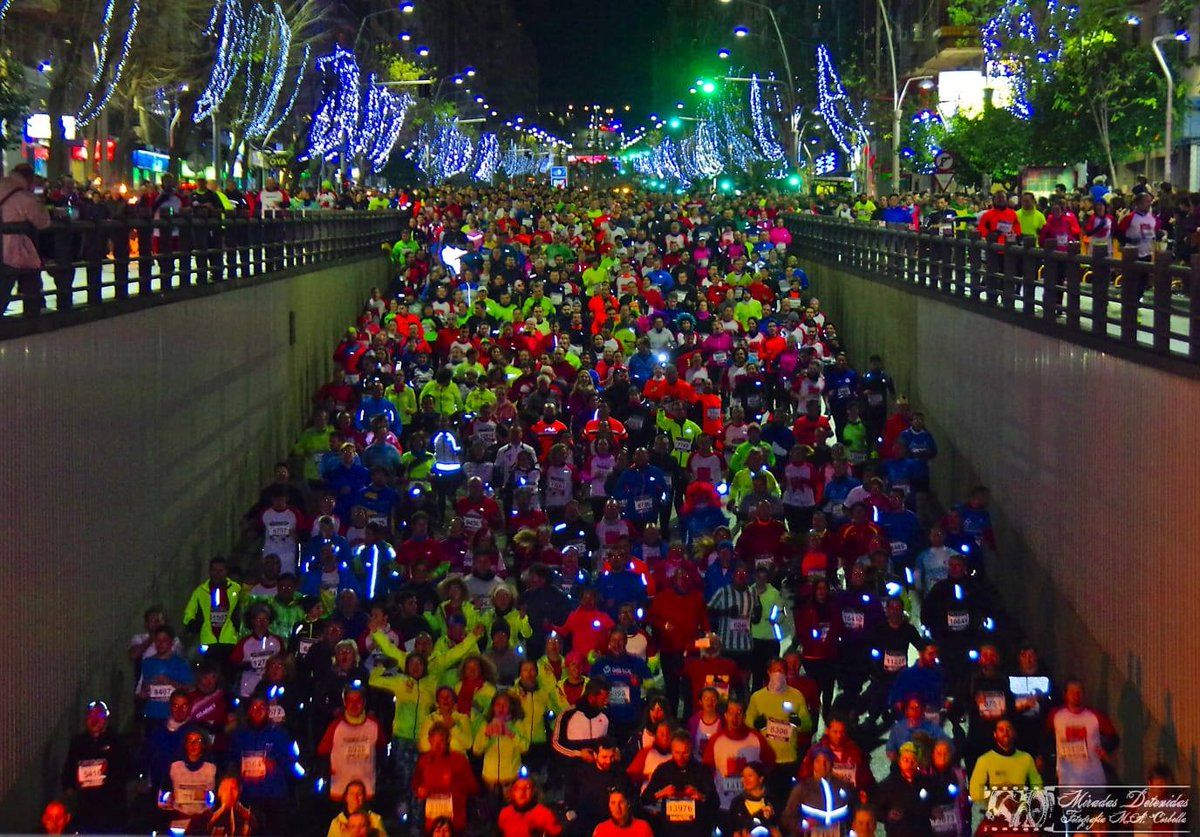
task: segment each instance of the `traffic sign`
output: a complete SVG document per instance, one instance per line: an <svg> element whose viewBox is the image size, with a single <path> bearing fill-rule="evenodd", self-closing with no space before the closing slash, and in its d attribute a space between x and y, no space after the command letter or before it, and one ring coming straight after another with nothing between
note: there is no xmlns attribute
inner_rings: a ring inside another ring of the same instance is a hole
<svg viewBox="0 0 1200 837"><path fill-rule="evenodd" d="M955 168L955 157L951 152L942 150L938 152L934 159L934 166L937 172L953 172Z"/></svg>
<svg viewBox="0 0 1200 837"><path fill-rule="evenodd" d="M936 191L944 193L948 191L953 181L954 175L953 171L946 172L938 171L933 174L934 183Z"/></svg>
<svg viewBox="0 0 1200 837"><path fill-rule="evenodd" d="M552 188L557 188L561 189L566 187L568 182L568 171L566 166L552 166L550 169L550 179Z"/></svg>

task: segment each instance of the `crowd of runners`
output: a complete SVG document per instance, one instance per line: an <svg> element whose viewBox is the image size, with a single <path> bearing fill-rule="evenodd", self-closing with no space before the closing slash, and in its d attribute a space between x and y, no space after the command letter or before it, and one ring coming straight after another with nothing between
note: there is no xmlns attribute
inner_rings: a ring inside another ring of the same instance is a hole
<svg viewBox="0 0 1200 837"><path fill-rule="evenodd" d="M992 533L987 488L944 499L931 490L939 443L878 356L849 357L791 248L792 200L757 194L729 196L450 187L405 195L410 222L392 251L393 284L374 291L332 352L333 375L313 396L313 417L244 520L245 540L229 557L215 557L189 599L146 609L144 629L128 645L137 691L92 702L62 770L63 795L45 809L46 831L230 834L640 835L960 835L1003 827L982 819L994 787L1111 784L1118 732L1069 672L1050 671L1007 617L985 571L1004 556ZM1170 783L1169 771L1155 767L1150 782ZM112 714L132 704L135 720Z"/></svg>

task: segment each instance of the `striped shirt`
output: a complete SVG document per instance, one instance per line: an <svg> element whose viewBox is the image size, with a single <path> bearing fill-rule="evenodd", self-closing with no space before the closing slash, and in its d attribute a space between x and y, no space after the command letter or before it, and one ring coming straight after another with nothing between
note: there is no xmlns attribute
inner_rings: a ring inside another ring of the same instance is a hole
<svg viewBox="0 0 1200 837"><path fill-rule="evenodd" d="M752 588L739 591L730 584L716 591L707 606L716 611L719 616L717 633L725 650L732 653L740 653L749 652L752 648L751 626L755 620L755 611L758 601Z"/></svg>

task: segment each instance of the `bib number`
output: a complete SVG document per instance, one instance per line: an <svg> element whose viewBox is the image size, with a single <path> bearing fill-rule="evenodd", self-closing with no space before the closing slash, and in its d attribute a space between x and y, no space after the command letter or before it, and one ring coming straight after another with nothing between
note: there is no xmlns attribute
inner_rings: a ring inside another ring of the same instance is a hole
<svg viewBox="0 0 1200 837"><path fill-rule="evenodd" d="M77 766L77 783L80 788L97 788L105 785L106 777L107 762L104 758L80 762Z"/></svg>
<svg viewBox="0 0 1200 837"><path fill-rule="evenodd" d="M452 795L446 794L436 794L427 798L425 804L425 817L427 821L435 821L442 818L453 819L454 811L453 799Z"/></svg>
<svg viewBox="0 0 1200 837"><path fill-rule="evenodd" d="M695 800L687 799L668 799L665 804L664 812L668 821L680 823L696 821L696 807Z"/></svg>
<svg viewBox="0 0 1200 837"><path fill-rule="evenodd" d="M894 673L899 671L907 666L907 657L905 653L884 652L883 664L884 670L889 673Z"/></svg>
<svg viewBox="0 0 1200 837"><path fill-rule="evenodd" d="M645 514L651 512L653 508L653 499L650 497L639 497L634 499L634 510L639 514Z"/></svg>
<svg viewBox="0 0 1200 837"><path fill-rule="evenodd" d="M947 614L947 619L948 627L952 630L959 631L966 630L969 626L970 618L968 613L964 611L952 611Z"/></svg>
<svg viewBox="0 0 1200 837"><path fill-rule="evenodd" d="M738 634L745 634L750 632L750 620L745 618L729 619L729 628L731 633Z"/></svg>
<svg viewBox="0 0 1200 837"><path fill-rule="evenodd" d="M610 691L609 702L614 705L628 705L631 701L631 693L630 686L625 684L613 684Z"/></svg>
<svg viewBox="0 0 1200 837"><path fill-rule="evenodd" d="M267 771L266 758L264 753L243 754L241 761L241 771L243 779L250 780L260 780L265 779Z"/></svg>
<svg viewBox="0 0 1200 837"><path fill-rule="evenodd" d="M768 719L765 733L765 737L770 741L774 741L784 743L790 742L792 737L792 727L790 723Z"/></svg>
<svg viewBox="0 0 1200 837"><path fill-rule="evenodd" d="M149 687L149 700L156 702L163 702L169 700L175 689L175 687L169 684L151 684Z"/></svg>

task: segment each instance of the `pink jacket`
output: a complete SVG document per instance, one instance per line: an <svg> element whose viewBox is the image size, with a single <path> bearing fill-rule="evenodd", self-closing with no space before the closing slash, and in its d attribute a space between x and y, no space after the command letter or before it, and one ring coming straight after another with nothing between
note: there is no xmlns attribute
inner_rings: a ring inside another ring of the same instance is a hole
<svg viewBox="0 0 1200 837"><path fill-rule="evenodd" d="M10 176L0 179L0 200L3 204L0 208L0 220L7 224L27 222L37 229L44 229L50 225L50 217L41 200L28 189L24 177ZM31 237L23 234L5 234L3 238L2 260L5 266L19 270L36 270L42 268L42 260Z"/></svg>

